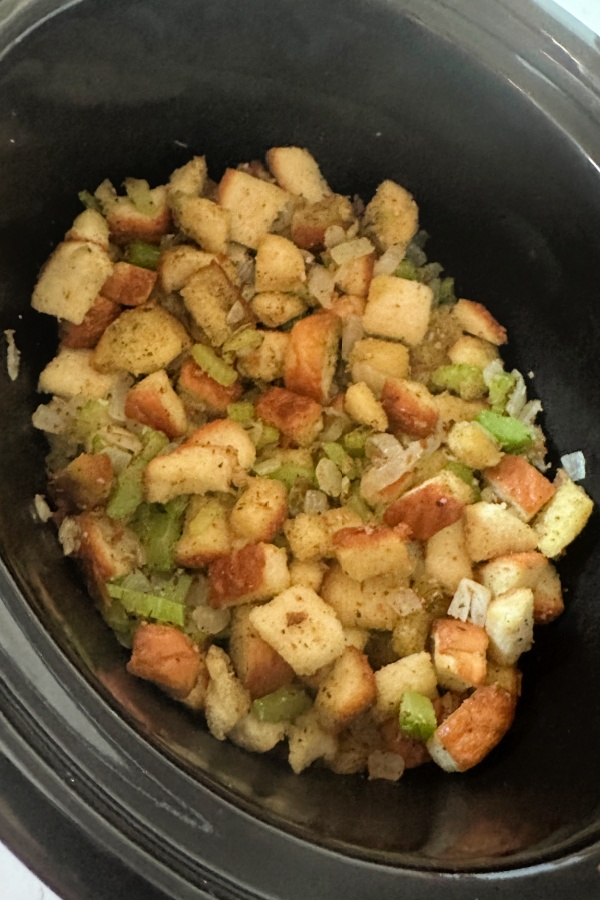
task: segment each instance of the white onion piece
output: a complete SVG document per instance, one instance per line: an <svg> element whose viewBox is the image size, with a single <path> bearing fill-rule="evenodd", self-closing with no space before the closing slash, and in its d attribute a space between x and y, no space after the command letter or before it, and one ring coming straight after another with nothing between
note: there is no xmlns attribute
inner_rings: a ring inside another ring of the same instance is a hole
<svg viewBox="0 0 600 900"><path fill-rule="evenodd" d="M531 400L526 403L518 416L519 420L525 425L532 426L538 414L542 412L543 407L539 400Z"/></svg>
<svg viewBox="0 0 600 900"><path fill-rule="evenodd" d="M504 369L502 361L499 359L495 359L483 369L482 373L485 384L489 388L494 379L504 374Z"/></svg>
<svg viewBox="0 0 600 900"><path fill-rule="evenodd" d="M362 323L362 317L358 316L350 316L342 323L341 355L343 360L348 360L355 344L364 337L365 332Z"/></svg>
<svg viewBox="0 0 600 900"><path fill-rule="evenodd" d="M119 422L125 422L127 418L125 414L125 406L127 394L133 384L133 378L126 373L116 379L112 389L108 407L108 413L111 418Z"/></svg>
<svg viewBox="0 0 600 900"><path fill-rule="evenodd" d="M325 308L330 308L332 304L332 299L335 285L334 276L328 269L320 265L315 265L311 270L308 279L308 289L310 294Z"/></svg>
<svg viewBox="0 0 600 900"><path fill-rule="evenodd" d="M583 480L586 476L586 462L584 454L580 451L576 451L571 453L563 455L560 460L562 466L573 482Z"/></svg>
<svg viewBox="0 0 600 900"><path fill-rule="evenodd" d="M522 374L514 369L511 374L516 378L515 386L512 391L506 405L506 411L508 415L516 417L522 412L527 400L527 390Z"/></svg>
<svg viewBox="0 0 600 900"><path fill-rule="evenodd" d="M407 587L399 587L390 591L386 597L387 602L398 615L403 617L415 612L422 610L423 606L421 599L413 590Z"/></svg>
<svg viewBox="0 0 600 900"><path fill-rule="evenodd" d="M69 404L63 400L55 397L50 403L39 405L32 415L32 424L36 429L44 431L48 433L57 435L65 433L69 425L71 416L71 412Z"/></svg>
<svg viewBox="0 0 600 900"><path fill-rule="evenodd" d="M227 314L226 319L227 324L231 325L235 325L241 321L242 321L245 315L245 310L243 305L238 299L232 306Z"/></svg>
<svg viewBox="0 0 600 900"><path fill-rule="evenodd" d="M363 237L341 243L331 249L331 257L337 265L342 265L355 259L365 256L374 252L375 248L369 239Z"/></svg>
<svg viewBox="0 0 600 900"><path fill-rule="evenodd" d="M331 497L339 497L342 490L342 474L333 461L327 458L323 458L317 464L315 471L315 475L320 489L327 495Z"/></svg>
<svg viewBox="0 0 600 900"><path fill-rule="evenodd" d="M448 615L465 622L469 619L474 624L484 627L488 607L491 600L491 591L486 587L468 578L464 578L460 581L448 610Z"/></svg>
<svg viewBox="0 0 600 900"><path fill-rule="evenodd" d="M215 609L206 605L200 605L195 608L191 614L191 618L195 626L201 633L209 635L215 635L223 631L229 625L231 616L230 610L225 608Z"/></svg>
<svg viewBox="0 0 600 900"><path fill-rule="evenodd" d="M109 457L114 472L118 475L123 471L132 459L132 454L126 450L116 447L108 446L101 451Z"/></svg>
<svg viewBox="0 0 600 900"><path fill-rule="evenodd" d="M281 466L281 461L274 457L256 463L253 468L255 473L260 476L267 476L278 470Z"/></svg>
<svg viewBox="0 0 600 900"><path fill-rule="evenodd" d="M326 512L329 508L329 504L327 496L324 492L311 489L306 491L304 499L303 509L305 513L311 515Z"/></svg>
<svg viewBox="0 0 600 900"><path fill-rule="evenodd" d="M52 516L52 512L44 496L40 494L36 494L34 497L34 507L37 517L41 522L46 523Z"/></svg>
<svg viewBox="0 0 600 900"><path fill-rule="evenodd" d="M403 451L404 449L396 437L390 433L383 432L371 436L367 441L365 447L365 451L368 458L373 458L379 456L389 458Z"/></svg>
<svg viewBox="0 0 600 900"><path fill-rule="evenodd" d="M397 781L402 777L405 767L405 763L403 757L399 754L387 751L381 751L377 750L369 754L368 761L368 776L369 780L380 779L391 781Z"/></svg>
<svg viewBox="0 0 600 900"><path fill-rule="evenodd" d="M62 547L65 556L69 556L77 552L80 546L81 540L81 533L79 524L77 520L71 517L65 517L59 528L58 537Z"/></svg>
<svg viewBox="0 0 600 900"><path fill-rule="evenodd" d="M399 449L390 455L380 463L375 463L362 475L360 489L361 496L369 503L376 503L380 501L379 492L393 484L409 472L413 470L419 460L431 454L441 444L438 437L430 437L423 441L412 442L405 448L398 444Z"/></svg>
<svg viewBox="0 0 600 900"><path fill-rule="evenodd" d="M373 273L375 275L392 275L406 255L406 244L394 244L387 249L379 258L375 263Z"/></svg>
<svg viewBox="0 0 600 900"><path fill-rule="evenodd" d="M333 248L346 241L346 234L343 228L339 225L332 225L326 229L324 237L324 244L327 249Z"/></svg>
<svg viewBox="0 0 600 900"><path fill-rule="evenodd" d="M20 352L17 347L14 339L15 329L6 329L4 332L7 344L7 372L11 381L15 381L18 377L20 364Z"/></svg>
<svg viewBox="0 0 600 900"><path fill-rule="evenodd" d="M103 433L103 434L110 447L113 447L130 452L132 454L136 454L140 452L142 448L142 442L137 436L130 431L118 425L109 425Z"/></svg>

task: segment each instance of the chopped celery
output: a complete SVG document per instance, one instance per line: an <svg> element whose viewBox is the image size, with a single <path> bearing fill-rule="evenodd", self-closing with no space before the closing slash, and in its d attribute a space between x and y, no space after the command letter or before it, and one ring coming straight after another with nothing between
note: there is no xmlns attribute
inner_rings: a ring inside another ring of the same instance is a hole
<svg viewBox="0 0 600 900"><path fill-rule="evenodd" d="M234 421L244 424L253 420L254 416L254 406L251 402L245 401L242 401L233 403L227 405L227 416Z"/></svg>
<svg viewBox="0 0 600 900"><path fill-rule="evenodd" d="M89 438L97 434L110 421L108 411L109 404L107 400L92 399L85 402L77 411L74 422L73 429L73 438L80 443L84 443Z"/></svg>
<svg viewBox="0 0 600 900"><path fill-rule="evenodd" d="M399 723L401 731L408 736L425 741L431 737L437 728L437 721L432 702L429 698L413 690L406 690L403 694L399 712Z"/></svg>
<svg viewBox="0 0 600 900"><path fill-rule="evenodd" d="M453 277L446 277L439 280L439 285L434 296L435 302L439 304L454 304L457 300L455 293L455 282Z"/></svg>
<svg viewBox="0 0 600 900"><path fill-rule="evenodd" d="M471 489L473 493L473 502L480 500L480 489L479 484L471 468L465 464L457 460L450 460L445 464L445 469L451 472L465 482Z"/></svg>
<svg viewBox="0 0 600 900"><path fill-rule="evenodd" d="M182 528L182 520L186 503L180 503L183 498L187 503L187 497L182 498L178 497L165 505L141 503L130 526L140 539L145 551L147 570L154 572L170 572L174 567L174 546L181 536Z"/></svg>
<svg viewBox="0 0 600 900"><path fill-rule="evenodd" d="M458 395L464 400L473 400L484 396L487 390L481 369L476 366L460 363L438 367L431 375L431 382L434 387L443 390L448 390Z"/></svg>
<svg viewBox="0 0 600 900"><path fill-rule="evenodd" d="M268 477L282 482L289 491L298 481L303 480L308 481L313 485L315 478L315 474L313 469L308 467L289 462L284 462L278 469L268 474Z"/></svg>
<svg viewBox="0 0 600 900"><path fill-rule="evenodd" d="M179 570L167 578L164 576L154 576L150 584L153 593L179 603L184 603L192 583L194 577L190 574Z"/></svg>
<svg viewBox="0 0 600 900"><path fill-rule="evenodd" d="M523 453L533 445L534 439L529 428L518 419L510 416L504 416L490 410L483 410L475 419L481 426L497 440L502 449L510 453Z"/></svg>
<svg viewBox="0 0 600 900"><path fill-rule="evenodd" d="M83 206L87 209L92 209L101 213L102 211L101 206L97 198L93 194L86 190L83 190L78 193L78 197Z"/></svg>
<svg viewBox="0 0 600 900"><path fill-rule="evenodd" d="M342 438L342 443L344 448L351 457L361 457L365 455L365 445L367 440L373 432L371 428L359 427L345 434Z"/></svg>
<svg viewBox="0 0 600 900"><path fill-rule="evenodd" d="M143 491L142 476L147 463L157 455L168 443L167 437L161 432L148 428L142 435L143 447L139 454L128 464L118 476L107 506L107 513L110 518L124 520L130 518L135 512L143 499Z"/></svg>
<svg viewBox="0 0 600 900"><path fill-rule="evenodd" d="M147 181L142 179L127 178L124 183L127 196L138 212L147 216L154 216L156 212L156 206L153 200L151 190Z"/></svg>
<svg viewBox="0 0 600 900"><path fill-rule="evenodd" d="M223 354L240 354L258 348L264 339L264 335L255 329L251 328L244 328L225 341L222 347Z"/></svg>
<svg viewBox="0 0 600 900"><path fill-rule="evenodd" d="M493 378L489 386L489 401L495 413L503 414L505 412L508 399L516 384L516 376L511 373L507 373L503 373Z"/></svg>
<svg viewBox="0 0 600 900"><path fill-rule="evenodd" d="M237 371L222 360L211 347L203 344L195 344L192 348L191 352L193 358L199 367L211 378L219 384L226 387L232 386L238 378Z"/></svg>
<svg viewBox="0 0 600 900"><path fill-rule="evenodd" d="M281 688L254 701L252 705L252 713L259 721L273 723L292 722L299 716L310 708L312 701L306 691L299 687L290 686Z"/></svg>
<svg viewBox="0 0 600 900"><path fill-rule="evenodd" d="M355 475L355 465L352 458L340 444L335 442L324 442L322 446L326 455L339 469L343 475L347 475L352 479Z"/></svg>
<svg viewBox="0 0 600 900"><path fill-rule="evenodd" d="M344 506L348 507L359 515L364 522L369 521L372 517L372 511L365 501L358 492L352 492L345 501Z"/></svg>
<svg viewBox="0 0 600 900"><path fill-rule="evenodd" d="M280 433L278 429L261 421L260 423L262 427L260 432L254 441L257 450L261 450L271 444L279 443Z"/></svg>
<svg viewBox="0 0 600 900"><path fill-rule="evenodd" d="M168 445L168 439L164 433L150 428L146 428L141 435L143 447L139 455L145 462L148 462L160 453Z"/></svg>
<svg viewBox="0 0 600 900"><path fill-rule="evenodd" d="M115 584L109 584L107 588L109 595L113 598L120 601L127 612L140 617L153 619L158 621L183 627L185 618L185 607L182 603L158 594L147 593Z"/></svg>
<svg viewBox="0 0 600 900"><path fill-rule="evenodd" d="M394 273L395 276L408 280L420 280L418 268L409 259L405 258L399 264Z"/></svg>
<svg viewBox="0 0 600 900"><path fill-rule="evenodd" d="M125 254L125 260L131 264L143 268L153 270L157 269L161 252L160 247L143 241L134 241L127 246Z"/></svg>

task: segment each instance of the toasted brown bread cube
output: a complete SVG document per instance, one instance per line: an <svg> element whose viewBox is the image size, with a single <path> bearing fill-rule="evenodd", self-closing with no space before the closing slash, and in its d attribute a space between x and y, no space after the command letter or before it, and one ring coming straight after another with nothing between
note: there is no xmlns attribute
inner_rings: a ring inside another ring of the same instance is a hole
<svg viewBox="0 0 600 900"><path fill-rule="evenodd" d="M220 265L213 261L193 273L182 287L181 292L186 306L195 321L206 333L213 346L219 347L232 335L235 329L252 320L252 316L236 286L231 282ZM242 319L234 324L228 323L228 315L234 304L239 304L245 313Z"/></svg>
<svg viewBox="0 0 600 900"><path fill-rule="evenodd" d="M229 210L224 208L208 198L183 194L179 194L172 202L174 216L178 225L185 235L191 238L203 249L211 253L226 253L230 237L231 225L231 214Z"/></svg>
<svg viewBox="0 0 600 900"><path fill-rule="evenodd" d="M436 763L449 772L462 772L479 763L499 742L509 729L513 721L516 703L515 697L498 685L480 686L439 726L434 735L427 743L428 750Z"/></svg>
<svg viewBox="0 0 600 900"><path fill-rule="evenodd" d="M289 587L290 579L285 549L279 548L267 543L247 544L247 545L236 551L213 562L209 568L209 577L210 587L209 604L214 608L219 608L243 604L258 600L267 600Z"/></svg>
<svg viewBox="0 0 600 900"><path fill-rule="evenodd" d="M484 473L485 479L502 501L509 502L523 521L530 521L549 500L554 496L556 489L539 471L522 457L506 453L499 463L492 468L487 468Z"/></svg>
<svg viewBox="0 0 600 900"><path fill-rule="evenodd" d="M74 397L78 395L99 398L107 397L114 385L115 376L98 371L94 363L94 350L62 348L58 353L46 366L40 374L38 386L39 391L65 397Z"/></svg>
<svg viewBox="0 0 600 900"><path fill-rule="evenodd" d="M365 382L378 397L381 393L387 378L404 379L409 375L409 353L408 348L398 342L369 338L365 338L356 342L350 354L351 375L354 382Z"/></svg>
<svg viewBox="0 0 600 900"><path fill-rule="evenodd" d="M455 592L460 582L464 578L472 579L473 575L471 560L467 551L465 539L463 522L459 520L437 532L427 541L425 563L425 570L429 578L438 583L451 594Z"/></svg>
<svg viewBox="0 0 600 900"><path fill-rule="evenodd" d="M432 627L434 665L436 669L438 684L451 690L464 691L472 687L482 685L485 681L487 669L486 655L489 639L485 629L470 622L462 622L451 618L435 620Z"/></svg>
<svg viewBox="0 0 600 900"><path fill-rule="evenodd" d="M315 711L320 721L326 729L336 732L344 728L354 719L373 705L376 697L375 677L365 654L353 647L347 647L342 654L335 662L332 670L321 684L315 700Z"/></svg>
<svg viewBox="0 0 600 900"><path fill-rule="evenodd" d="M145 377L128 391L125 402L125 415L129 418L140 422L164 433L171 439L182 436L187 431L187 419L182 402L172 387L169 377L164 369L160 370Z"/></svg>
<svg viewBox="0 0 600 900"><path fill-rule="evenodd" d="M73 510L88 510L107 502L113 483L113 467L109 456L104 453L81 453L51 479L51 493L58 506Z"/></svg>
<svg viewBox="0 0 600 900"><path fill-rule="evenodd" d="M498 595L515 588L531 588L534 596L534 620L536 624L543 624L556 618L564 609L561 585L557 571L544 555L535 551L530 552L509 554L497 557L479 568L479 578L483 584L491 590L493 594Z"/></svg>
<svg viewBox="0 0 600 900"><path fill-rule="evenodd" d="M268 167L278 183L282 188L292 194L302 197L310 203L316 203L331 192L319 169L317 162L305 148L291 146L289 147L274 147L268 151L266 157Z"/></svg>
<svg viewBox="0 0 600 900"><path fill-rule="evenodd" d="M428 328L433 298L431 287L419 282L388 275L377 275L371 280L363 321L363 327L368 334L404 341L411 346L419 344L424 339Z"/></svg>
<svg viewBox="0 0 600 900"><path fill-rule="evenodd" d="M460 324L464 331L497 346L507 343L506 329L498 323L486 307L479 303L461 298L453 308L453 314Z"/></svg>
<svg viewBox="0 0 600 900"><path fill-rule="evenodd" d="M373 253L369 253L343 263L339 266L335 273L335 284L343 292L347 294L354 295L364 298L368 295L369 289L373 276L373 272L375 257Z"/></svg>
<svg viewBox="0 0 600 900"><path fill-rule="evenodd" d="M228 511L226 505L216 496L192 496L187 508L183 532L175 547L175 558L178 565L190 568L200 568L231 552L232 546L232 537L228 519Z"/></svg>
<svg viewBox="0 0 600 900"><path fill-rule="evenodd" d="M80 349L93 349L106 329L121 313L121 307L99 294L80 324L64 321L61 328L61 348Z"/></svg>
<svg viewBox="0 0 600 900"><path fill-rule="evenodd" d="M149 215L139 211L128 197L119 197L115 196L111 202L103 204L105 213L112 239L119 244L126 244L136 241L158 244L163 236L171 230L171 215L167 200L167 192L165 186L160 186L151 190L150 194L155 210Z"/></svg>
<svg viewBox="0 0 600 900"><path fill-rule="evenodd" d="M283 388L272 387L261 395L255 405L256 415L266 423L277 428L293 441L300 446L309 446L323 427L322 410L321 406L311 398Z"/></svg>
<svg viewBox="0 0 600 900"><path fill-rule="evenodd" d="M363 314L366 303L365 298L354 294L343 294L339 295L334 295L328 311L335 313L344 323L354 317L360 318Z"/></svg>
<svg viewBox="0 0 600 900"><path fill-rule="evenodd" d="M360 581L380 575L394 574L398 577L412 572L414 566L407 544L410 531L402 526L394 528L363 526L342 529L333 535L333 543L336 557L341 567L350 577Z"/></svg>
<svg viewBox="0 0 600 900"><path fill-rule="evenodd" d="M291 331L289 348L285 360L284 380L286 389L310 397L318 403L324 404L328 399L337 362L339 341L341 334L341 325L338 316L328 311L323 311L303 318L294 325Z"/></svg>
<svg viewBox="0 0 600 900"><path fill-rule="evenodd" d="M218 201L221 206L231 212L231 239L253 249L257 249L261 237L269 231L277 218L290 202L290 194L275 185L238 170L227 169L219 185L218 192Z"/></svg>
<svg viewBox="0 0 600 900"><path fill-rule="evenodd" d="M115 265L113 271L102 287L101 294L113 302L126 306L139 306L147 302L149 298L157 278L156 272L120 260Z"/></svg>
<svg viewBox="0 0 600 900"><path fill-rule="evenodd" d="M537 535L533 530L501 505L482 501L465 507L465 536L467 549L472 560L478 562L508 553L526 552L537 548Z"/></svg>
<svg viewBox="0 0 600 900"><path fill-rule="evenodd" d="M267 643L260 636L250 622L250 614L254 606L244 605L236 608L233 613L229 646L230 656L238 677L253 699L262 697L290 684L294 677L294 672L290 665Z"/></svg>
<svg viewBox="0 0 600 900"><path fill-rule="evenodd" d="M386 509L383 520L390 526L394 526L401 522L405 523L410 529L414 538L427 541L439 531L456 522L461 518L466 504L471 501L471 489L462 479L447 470L425 481L402 496Z"/></svg>
<svg viewBox="0 0 600 900"><path fill-rule="evenodd" d="M165 368L190 345L191 341L185 329L179 320L160 306L145 305L126 310L108 326L93 352L93 363L99 370L107 372L124 370L136 375L148 374Z"/></svg>
<svg viewBox="0 0 600 900"><path fill-rule="evenodd" d="M280 530L287 516L287 492L285 486L277 480L266 478L257 477L250 480L243 494L237 501L231 512L230 521L231 526L236 533L245 539L252 542L271 541Z"/></svg>
<svg viewBox="0 0 600 900"><path fill-rule="evenodd" d="M237 366L240 373L245 377L258 381L263 381L267 383L283 378L285 367L285 361L290 347L291 339L289 333L272 330L261 331L262 341L258 347L238 357Z"/></svg>
<svg viewBox="0 0 600 900"><path fill-rule="evenodd" d="M198 649L186 635L172 626L149 623L142 623L135 632L133 640L132 655L127 665L127 671L136 676L156 683L177 697L184 697L191 692L197 680L200 670L200 657Z"/></svg>
<svg viewBox="0 0 600 900"><path fill-rule="evenodd" d="M302 562L311 561L334 556L333 536L342 528L362 526L362 520L358 514L348 507L343 506L318 514L311 514L301 513L285 523L284 530L294 557Z"/></svg>
<svg viewBox="0 0 600 900"><path fill-rule="evenodd" d="M79 545L76 554L83 562L87 570L91 572L96 580L103 582L122 577L144 563L144 552L136 535L122 523L95 512L85 512L76 517L79 533Z"/></svg>
<svg viewBox="0 0 600 900"><path fill-rule="evenodd" d="M418 207L411 194L405 189L391 180L385 180L379 186L374 196L366 208L363 222L365 230L375 239L380 249L385 250L396 244L406 247L418 231Z"/></svg>
<svg viewBox="0 0 600 900"><path fill-rule="evenodd" d="M296 245L288 239L279 235L271 234L266 234L259 240L255 263L255 285L256 291L292 291L298 288L306 279L304 256Z"/></svg>
<svg viewBox="0 0 600 900"><path fill-rule="evenodd" d="M390 378L385 381L381 393L381 402L390 422L390 429L404 432L414 437L422 438L434 433L437 427L439 416L435 400L426 387L420 383L402 379Z"/></svg>
<svg viewBox="0 0 600 900"><path fill-rule="evenodd" d="M238 400L242 393L242 385L238 379L231 386L225 386L216 381L195 363L192 358L187 358L182 365L178 382L178 390L184 400L191 401L192 405L199 409L207 411L213 414L226 414L228 405Z"/></svg>
<svg viewBox="0 0 600 900"><path fill-rule="evenodd" d="M100 291L113 269L113 263L106 249L91 241L67 241L58 245L41 270L32 297L32 306L36 310L76 324L81 324L89 310L93 306Z"/></svg>
<svg viewBox="0 0 600 900"><path fill-rule="evenodd" d="M318 202L301 204L294 209L291 222L291 236L294 243L300 248L312 251L322 250L324 246L325 234L328 229L333 226L338 226L346 230L356 221L352 204L348 198L337 194L329 194Z"/></svg>
<svg viewBox="0 0 600 900"><path fill-rule="evenodd" d="M306 311L306 305L303 300L296 296L288 293L267 291L255 294L251 302L252 310L260 322L270 328L278 328Z"/></svg>

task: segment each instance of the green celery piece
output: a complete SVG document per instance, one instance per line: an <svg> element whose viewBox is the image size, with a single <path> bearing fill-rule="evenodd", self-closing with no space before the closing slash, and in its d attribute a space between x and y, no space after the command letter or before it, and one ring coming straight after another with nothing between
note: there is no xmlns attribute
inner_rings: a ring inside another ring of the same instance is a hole
<svg viewBox="0 0 600 900"><path fill-rule="evenodd" d="M439 367L431 374L431 382L434 387L443 390L448 390L458 395L464 400L473 400L484 396L487 390L481 369L475 366L459 363Z"/></svg>
<svg viewBox="0 0 600 900"><path fill-rule="evenodd" d="M147 427L141 435L143 448L140 452L139 457L148 462L160 453L169 443L167 436L162 432Z"/></svg>
<svg viewBox="0 0 600 900"><path fill-rule="evenodd" d="M355 475L355 466L352 458L340 444L336 442L324 442L322 446L327 457L339 468L343 475L348 475L351 479Z"/></svg>
<svg viewBox="0 0 600 900"><path fill-rule="evenodd" d="M255 442L256 449L260 450L271 444L279 443L280 434L279 430L273 426L267 424L261 421L262 427L260 435Z"/></svg>
<svg viewBox="0 0 600 900"><path fill-rule="evenodd" d="M529 429L519 420L513 417L500 414L491 410L483 410L475 419L481 426L497 440L502 449L510 453L523 453L532 446L534 439Z"/></svg>
<svg viewBox="0 0 600 900"><path fill-rule="evenodd" d="M494 412L501 414L505 412L507 402L516 383L516 377L511 373L503 373L493 378L489 386L489 401Z"/></svg>
<svg viewBox="0 0 600 900"><path fill-rule="evenodd" d="M212 379L223 386L228 387L232 386L236 381L238 376L236 370L221 359L211 347L203 344L195 344L192 348L191 352L194 360L201 369Z"/></svg>
<svg viewBox="0 0 600 900"><path fill-rule="evenodd" d="M150 582L151 588L151 592L174 602L184 604L193 579L192 575L179 569L169 577L161 576L155 576Z"/></svg>
<svg viewBox="0 0 600 900"><path fill-rule="evenodd" d="M75 417L73 428L73 438L80 443L84 443L89 437L95 435L109 422L108 411L108 400L92 399L85 402L78 410Z"/></svg>
<svg viewBox="0 0 600 900"><path fill-rule="evenodd" d="M151 190L147 181L142 179L127 178L124 183L127 196L138 212L147 216L154 216L156 212L156 206L152 198Z"/></svg>
<svg viewBox="0 0 600 900"><path fill-rule="evenodd" d="M125 256L125 260L131 264L143 268L153 270L157 269L161 253L160 247L143 241L134 241L127 245Z"/></svg>
<svg viewBox="0 0 600 900"><path fill-rule="evenodd" d="M372 511L360 494L356 492L352 492L345 501L344 506L345 506L351 509L359 515L363 521L368 522L372 517Z"/></svg>
<svg viewBox="0 0 600 900"><path fill-rule="evenodd" d="M133 642L133 634L138 624L137 620L131 618L120 601L111 598L110 605L104 605L101 610L102 617L107 625L114 631L119 643L125 647L131 649Z"/></svg>
<svg viewBox="0 0 600 900"><path fill-rule="evenodd" d="M101 213L102 213L101 205L98 200L93 194L86 190L83 190L78 193L78 197L83 206L87 209L92 209Z"/></svg>
<svg viewBox="0 0 600 900"><path fill-rule="evenodd" d="M342 445L351 457L363 457L365 454L365 448L366 442L373 432L371 428L359 427L345 434L342 438Z"/></svg>
<svg viewBox="0 0 600 900"><path fill-rule="evenodd" d="M282 688L253 701L252 708L252 713L259 721L272 723L293 722L296 718L309 709L312 704L310 697L302 688L291 686Z"/></svg>
<svg viewBox="0 0 600 900"><path fill-rule="evenodd" d="M252 350L258 348L261 344L264 338L264 334L254 328L244 328L225 341L222 347L223 354L235 354Z"/></svg>
<svg viewBox="0 0 600 900"><path fill-rule="evenodd" d="M161 595L143 592L121 585L108 583L107 588L109 596L121 602L126 611L141 618L149 618L157 621L182 627L185 620L185 607L182 603Z"/></svg>
<svg viewBox="0 0 600 900"><path fill-rule="evenodd" d="M243 424L252 421L254 418L254 405L248 401L241 401L228 404L227 409L227 416L232 420Z"/></svg>
<svg viewBox="0 0 600 900"><path fill-rule="evenodd" d="M152 572L170 572L174 567L174 546L181 536L182 530L182 520L185 510L185 505L178 502L183 498L177 498L164 505L158 504L141 503L130 526L140 539L145 550L146 560L146 568Z"/></svg>
<svg viewBox="0 0 600 900"><path fill-rule="evenodd" d="M457 302L455 291L455 281L453 277L446 277L441 279L440 279L438 288L435 297L435 301L440 304L453 304Z"/></svg>
<svg viewBox="0 0 600 900"><path fill-rule="evenodd" d="M437 721L432 702L429 698L413 690L406 690L403 694L399 712L399 723L401 731L408 736L424 741L428 740L433 734L437 727Z"/></svg>
<svg viewBox="0 0 600 900"><path fill-rule="evenodd" d="M129 519L136 511L143 499L143 491L142 476L147 463L157 455L168 443L167 437L161 432L148 428L142 435L143 448L118 476L107 506L107 514L110 518L122 520Z"/></svg>
<svg viewBox="0 0 600 900"><path fill-rule="evenodd" d="M268 474L267 477L280 481L284 484L288 491L300 480L310 481L313 485L315 478L315 474L313 469L308 467L288 462L284 462L278 469L273 472Z"/></svg>
<svg viewBox="0 0 600 900"><path fill-rule="evenodd" d="M419 272L417 267L410 260L405 258L399 264L393 274L398 277L408 280L419 280Z"/></svg>
<svg viewBox="0 0 600 900"><path fill-rule="evenodd" d="M457 460L450 460L445 464L445 469L451 472L461 479L471 488L473 495L473 502L477 502L480 498L480 487L472 469L465 464Z"/></svg>

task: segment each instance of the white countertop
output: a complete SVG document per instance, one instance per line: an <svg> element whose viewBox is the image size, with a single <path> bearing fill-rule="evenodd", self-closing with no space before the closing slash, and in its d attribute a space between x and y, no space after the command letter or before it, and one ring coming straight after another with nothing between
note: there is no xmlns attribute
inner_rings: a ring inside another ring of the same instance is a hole
<svg viewBox="0 0 600 900"><path fill-rule="evenodd" d="M60 900L58 896L40 881L4 846L0 842L0 880L2 884L1 895L4 900ZM558 4L600 35L600 0L555 0Z"/></svg>

